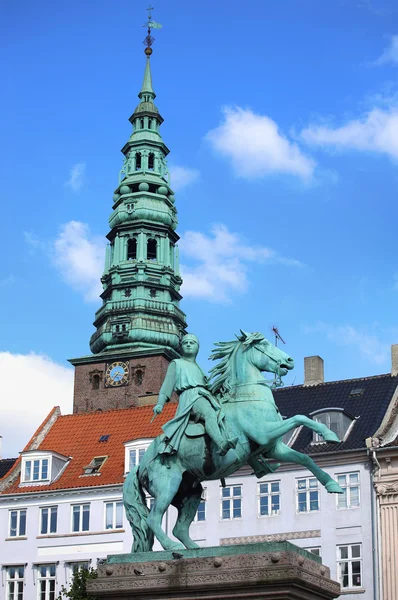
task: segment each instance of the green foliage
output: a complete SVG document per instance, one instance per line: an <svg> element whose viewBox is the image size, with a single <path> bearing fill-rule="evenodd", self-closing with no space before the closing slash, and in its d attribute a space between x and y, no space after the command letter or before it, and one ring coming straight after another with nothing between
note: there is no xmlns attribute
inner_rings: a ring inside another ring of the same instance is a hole
<svg viewBox="0 0 398 600"><path fill-rule="evenodd" d="M62 585L61 591L57 599L58 600L62 600L66 598L70 600L98 600L92 596L88 596L86 589L86 581L97 578L98 575L96 570L90 567L90 569L82 568L75 572L72 577L69 589Z"/></svg>

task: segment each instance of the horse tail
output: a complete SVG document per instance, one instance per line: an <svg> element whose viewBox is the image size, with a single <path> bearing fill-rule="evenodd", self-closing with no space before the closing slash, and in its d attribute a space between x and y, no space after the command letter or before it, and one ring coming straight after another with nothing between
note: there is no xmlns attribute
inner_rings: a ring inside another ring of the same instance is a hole
<svg viewBox="0 0 398 600"><path fill-rule="evenodd" d="M147 524L147 519L150 511L147 506L145 494L140 484L138 472L139 466L131 470L127 476L123 486L123 500L127 518L131 526L134 540L133 541L132 552L142 552L151 551L154 541L154 534Z"/></svg>

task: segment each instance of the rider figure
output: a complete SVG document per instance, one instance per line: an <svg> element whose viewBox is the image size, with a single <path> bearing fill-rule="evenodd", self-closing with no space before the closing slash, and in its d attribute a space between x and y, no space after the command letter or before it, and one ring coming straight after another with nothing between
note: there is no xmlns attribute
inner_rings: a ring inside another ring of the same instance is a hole
<svg viewBox="0 0 398 600"><path fill-rule="evenodd" d="M181 350L182 358L173 360L169 366L163 383L159 393L158 401L153 410L156 415L161 413L166 402L170 400L172 394L175 390L179 396L179 403L175 417L163 426L165 438L159 449L159 454L171 454L177 452L180 443L190 419L203 422L206 432L218 448L218 454L222 456L226 454L230 448L235 448L239 438L229 439L226 433L225 426L224 413L219 402L210 392L207 387L207 380L202 370L196 362L196 357L199 350L199 340L194 334L188 334L183 337L181 344Z"/></svg>

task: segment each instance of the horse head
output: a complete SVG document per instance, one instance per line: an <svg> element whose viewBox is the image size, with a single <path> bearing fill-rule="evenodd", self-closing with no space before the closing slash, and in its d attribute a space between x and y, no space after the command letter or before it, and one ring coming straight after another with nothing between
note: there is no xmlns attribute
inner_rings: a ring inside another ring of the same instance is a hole
<svg viewBox="0 0 398 600"><path fill-rule="evenodd" d="M291 357L268 341L263 334L257 332L248 333L241 330L241 335L236 340L229 342L218 342L210 358L220 361L210 372L212 380L211 389L213 393L221 396L226 395L238 385L253 383L259 383L260 372L266 371L276 374L279 378L287 374L294 366L294 362Z"/></svg>
<svg viewBox="0 0 398 600"><path fill-rule="evenodd" d="M266 339L264 335L258 332L248 333L241 330L241 335L237 337L242 346L244 353L250 350L250 356L248 360L261 371L265 371L273 373L280 377L285 376L289 370L294 369L294 360L286 353Z"/></svg>

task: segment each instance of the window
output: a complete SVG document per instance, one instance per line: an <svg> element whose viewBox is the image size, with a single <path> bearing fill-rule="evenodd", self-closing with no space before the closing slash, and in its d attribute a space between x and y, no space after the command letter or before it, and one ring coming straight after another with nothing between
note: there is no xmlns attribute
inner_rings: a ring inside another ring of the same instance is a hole
<svg viewBox="0 0 398 600"><path fill-rule="evenodd" d="M155 160L155 156L153 153L149 153L148 158L148 169L153 171L154 169Z"/></svg>
<svg viewBox="0 0 398 600"><path fill-rule="evenodd" d="M100 385L100 378L99 374L94 374L92 378L92 389L97 390L99 389Z"/></svg>
<svg viewBox="0 0 398 600"><path fill-rule="evenodd" d="M135 385L139 386L142 385L143 381L143 376L144 374L142 369L136 369L134 373L134 381Z"/></svg>
<svg viewBox="0 0 398 600"><path fill-rule="evenodd" d="M362 569L361 548L361 544L354 544L352 545L337 546L337 553L338 575L340 584L343 589L348 588L362 587Z"/></svg>
<svg viewBox="0 0 398 600"><path fill-rule="evenodd" d="M41 458L43 459L25 460L24 459L23 477L23 482L47 481L49 478L49 458Z"/></svg>
<svg viewBox="0 0 398 600"><path fill-rule="evenodd" d="M194 518L194 522L204 522L206 519L206 507L207 491L205 487L202 492L200 504L199 505L196 514Z"/></svg>
<svg viewBox="0 0 398 600"><path fill-rule="evenodd" d="M339 440L343 441L351 425L355 421L350 416L344 413L342 409L335 409L327 412L313 413L310 416L316 421L325 425L330 429L338 436ZM315 443L324 442L323 437L314 432L313 442Z"/></svg>
<svg viewBox="0 0 398 600"><path fill-rule="evenodd" d="M360 496L359 473L355 472L356 473L349 473L337 475L337 481L343 490L345 494L337 494L337 509L352 508L356 508L360 506Z"/></svg>
<svg viewBox="0 0 398 600"><path fill-rule="evenodd" d="M26 509L20 509L14 510L9 511L9 537L22 537L26 535L26 516L27 512Z"/></svg>
<svg viewBox="0 0 398 600"><path fill-rule="evenodd" d="M306 547L305 550L317 556L321 557L321 547Z"/></svg>
<svg viewBox="0 0 398 600"><path fill-rule="evenodd" d="M57 506L50 507L40 508L40 534L45 535L53 533L56 533L57 529Z"/></svg>
<svg viewBox="0 0 398 600"><path fill-rule="evenodd" d="M89 530L90 510L90 504L84 504L80 505L76 505L72 506L72 532L81 532Z"/></svg>
<svg viewBox="0 0 398 600"><path fill-rule="evenodd" d="M136 238L131 238L128 240L127 247L127 260L135 260L137 257L137 242Z"/></svg>
<svg viewBox="0 0 398 600"><path fill-rule="evenodd" d="M221 489L221 519L224 520L240 519L242 516L242 495L241 484L236 486L227 486Z"/></svg>
<svg viewBox="0 0 398 600"><path fill-rule="evenodd" d="M296 480L297 504L297 513L306 513L320 510L319 509L319 485L316 478L301 478Z"/></svg>
<svg viewBox="0 0 398 600"><path fill-rule="evenodd" d="M127 473L140 464L145 452L153 440L149 438L145 438L138 440L132 440L125 443L125 473Z"/></svg>
<svg viewBox="0 0 398 600"><path fill-rule="evenodd" d="M147 448L148 447L136 447L138 448L131 449L129 452L129 471L130 471L135 467L139 465L144 455Z"/></svg>
<svg viewBox="0 0 398 600"><path fill-rule="evenodd" d="M141 170L141 155L138 151L135 156L136 162L136 170Z"/></svg>
<svg viewBox="0 0 398 600"><path fill-rule="evenodd" d="M94 457L93 459L88 466L84 467L84 473L87 475L95 474L99 473L100 469L107 458L107 456L103 456L99 457Z"/></svg>
<svg viewBox="0 0 398 600"><path fill-rule="evenodd" d="M156 240L152 238L148 240L147 245L147 259L150 260L157 260L157 242Z"/></svg>
<svg viewBox="0 0 398 600"><path fill-rule="evenodd" d="M258 491L258 517L277 515L281 514L280 513L280 484L279 480L274 482L258 483L257 489Z"/></svg>
<svg viewBox="0 0 398 600"><path fill-rule="evenodd" d="M105 529L118 529L123 528L123 501L105 502Z"/></svg>
<svg viewBox="0 0 398 600"><path fill-rule="evenodd" d="M23 600L24 582L24 566L19 566L7 567L6 572L6 596L7 600Z"/></svg>
<svg viewBox="0 0 398 600"><path fill-rule="evenodd" d="M73 576L73 575L80 571L84 569L89 570L90 566L90 562L88 561L79 561L77 562L71 562L67 563L68 569L68 577L70 580Z"/></svg>
<svg viewBox="0 0 398 600"><path fill-rule="evenodd" d="M37 565L38 575L37 579L38 591L38 596L39 600L55 600L56 572L56 564L50 564L46 565Z"/></svg>
<svg viewBox="0 0 398 600"><path fill-rule="evenodd" d="M140 122L141 129L144 129L144 119L142 118L141 117Z"/></svg>

